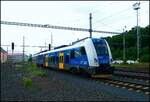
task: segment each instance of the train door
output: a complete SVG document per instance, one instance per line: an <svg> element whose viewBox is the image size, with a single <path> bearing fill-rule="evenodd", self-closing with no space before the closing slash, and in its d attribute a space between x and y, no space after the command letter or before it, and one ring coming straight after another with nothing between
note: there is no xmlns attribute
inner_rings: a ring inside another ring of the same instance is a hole
<svg viewBox="0 0 150 102"><path fill-rule="evenodd" d="M48 67L48 55L45 55L45 59L44 64L45 67Z"/></svg>
<svg viewBox="0 0 150 102"><path fill-rule="evenodd" d="M59 53L59 69L64 69L64 53Z"/></svg>

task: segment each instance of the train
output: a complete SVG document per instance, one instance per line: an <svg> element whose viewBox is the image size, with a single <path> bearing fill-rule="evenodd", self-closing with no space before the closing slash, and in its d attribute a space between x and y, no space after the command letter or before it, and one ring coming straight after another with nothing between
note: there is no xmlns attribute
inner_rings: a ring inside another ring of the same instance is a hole
<svg viewBox="0 0 150 102"><path fill-rule="evenodd" d="M69 45L64 45L56 47L52 50L51 50L44 52L37 53L33 55L33 62L38 66L40 66L48 68L52 68L60 70L68 70L72 72L85 73L86 73L89 75L94 75L109 74L113 74L114 70L114 67L111 66L112 60L112 56L110 48L106 40L102 38L93 38L87 37L76 41Z"/></svg>

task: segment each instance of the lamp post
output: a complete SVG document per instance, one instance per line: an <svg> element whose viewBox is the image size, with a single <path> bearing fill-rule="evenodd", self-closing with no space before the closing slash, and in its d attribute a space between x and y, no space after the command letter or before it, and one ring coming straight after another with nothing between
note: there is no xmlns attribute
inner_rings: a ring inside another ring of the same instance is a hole
<svg viewBox="0 0 150 102"><path fill-rule="evenodd" d="M123 30L123 60L125 64L125 39L126 29L126 25L125 28Z"/></svg>
<svg viewBox="0 0 150 102"><path fill-rule="evenodd" d="M136 29L137 27L136 31L137 29L137 61L139 61L139 36L138 23L138 9L140 9L140 2L138 3L133 4L133 9L136 10L137 14L137 24Z"/></svg>
<svg viewBox="0 0 150 102"><path fill-rule="evenodd" d="M51 34L51 50L52 48L53 38L52 31Z"/></svg>

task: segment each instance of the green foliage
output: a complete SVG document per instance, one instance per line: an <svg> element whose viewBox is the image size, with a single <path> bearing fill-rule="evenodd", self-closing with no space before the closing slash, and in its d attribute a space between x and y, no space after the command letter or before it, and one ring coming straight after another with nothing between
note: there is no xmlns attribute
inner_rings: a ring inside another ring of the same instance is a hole
<svg viewBox="0 0 150 102"><path fill-rule="evenodd" d="M29 61L31 64L32 60L32 55L30 54L28 59L28 63Z"/></svg>
<svg viewBox="0 0 150 102"><path fill-rule="evenodd" d="M125 37L126 45L125 44L126 50L126 58L128 61L128 59L132 60L136 60L137 56L137 46L136 42L137 44L136 27L133 28L125 33ZM139 27L140 45L140 61L143 62L149 62L149 41L150 37L149 32L149 25L144 28ZM123 35L121 34L119 35L114 36L110 37L107 37L105 38L108 42L111 49L113 58L114 60L119 59L123 59Z"/></svg>
<svg viewBox="0 0 150 102"><path fill-rule="evenodd" d="M22 80L23 86L24 86L28 88L32 86L32 82L31 78L27 77L23 77Z"/></svg>
<svg viewBox="0 0 150 102"><path fill-rule="evenodd" d="M149 54L144 54L140 59L141 62L145 62L149 61Z"/></svg>
<svg viewBox="0 0 150 102"><path fill-rule="evenodd" d="M33 71L33 74L37 76L43 77L47 75L42 71L38 70L35 71Z"/></svg>
<svg viewBox="0 0 150 102"><path fill-rule="evenodd" d="M23 66L19 64L16 64L15 67L16 70L21 70Z"/></svg>
<svg viewBox="0 0 150 102"><path fill-rule="evenodd" d="M26 65L25 66L25 70L28 72L33 72L34 70L38 70L38 69L35 64L28 64Z"/></svg>
<svg viewBox="0 0 150 102"><path fill-rule="evenodd" d="M23 64L25 65L19 64L14 65L16 66L16 70L20 71L24 73L23 78L22 76L21 81L24 87L31 88L32 88L32 82L33 84L32 79L33 78L38 76L41 77L45 77L46 75L46 73L40 69L35 66L37 65L33 64ZM27 76L29 77L26 77Z"/></svg>
<svg viewBox="0 0 150 102"><path fill-rule="evenodd" d="M27 72L30 73L31 73L32 76L42 76L40 77L46 76L45 72L44 72L41 70L37 68L35 64L27 64L29 65L25 65L27 66L25 67Z"/></svg>
<svg viewBox="0 0 150 102"><path fill-rule="evenodd" d="M129 64L125 63L127 64L112 64L112 66L114 66L116 68L120 68L124 67L129 68L134 68L132 69L137 68L142 68L149 69L149 63L141 63Z"/></svg>

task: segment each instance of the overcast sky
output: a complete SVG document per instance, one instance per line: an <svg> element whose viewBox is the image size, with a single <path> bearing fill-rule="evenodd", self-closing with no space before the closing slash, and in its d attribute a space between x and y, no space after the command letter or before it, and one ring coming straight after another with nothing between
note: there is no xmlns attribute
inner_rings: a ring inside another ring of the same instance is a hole
<svg viewBox="0 0 150 102"><path fill-rule="evenodd" d="M132 5L137 2L135 1L48 1L1 1L1 21L21 22L25 23L46 24L54 25L59 26L64 26L82 28L89 28L89 13L92 13L92 18L93 26L92 28L96 30L108 31L121 32L123 31L124 26L127 26L127 30L129 30L133 27L136 26L136 12L133 8ZM12 41L13 42L17 45L22 45L23 43L23 36L25 36L25 45L45 46L45 43L48 47L48 45L51 41L51 33L53 36L53 41L52 45L57 46L71 43L79 38L79 39L90 36L88 32L73 31L61 30L52 29L48 28L28 27L8 25L1 25L1 45L10 45ZM141 7L139 11L139 25L142 27L149 25L149 2L147 1L140 1L141 5L139 6ZM32 53L32 54L40 51L42 49L38 48L32 48L26 47L25 50L27 54ZM107 34L103 34L93 33L93 37L97 38L107 36L111 36L113 35ZM22 48L20 47L15 47L15 52L18 53L22 53ZM8 51L11 52L11 47L8 47ZM2 46L6 51L7 51L7 47Z"/></svg>

